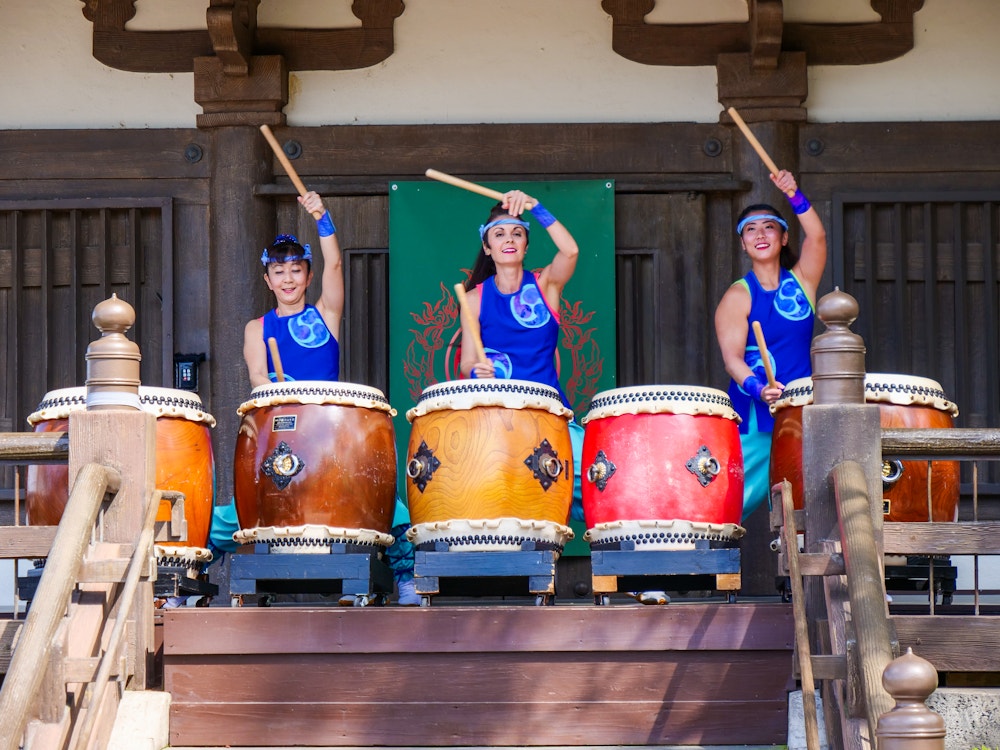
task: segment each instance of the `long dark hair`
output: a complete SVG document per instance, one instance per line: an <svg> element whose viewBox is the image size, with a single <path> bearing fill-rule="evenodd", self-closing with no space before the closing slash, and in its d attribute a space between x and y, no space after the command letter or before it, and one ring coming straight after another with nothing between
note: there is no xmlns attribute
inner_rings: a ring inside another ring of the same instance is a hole
<svg viewBox="0 0 1000 750"><path fill-rule="evenodd" d="M737 227L743 219L752 214L765 212L778 217L787 223L784 217L776 208L769 204L764 204L752 204L743 209L737 220ZM781 247L779 258L780 267L787 269L793 268L798 259L798 254L792 248L789 242ZM784 229L785 233L788 234L788 229Z"/></svg>
<svg viewBox="0 0 1000 750"><path fill-rule="evenodd" d="M494 259L485 253L486 238L484 236L479 249L470 276L465 283L465 289L469 291L496 274L496 267ZM497 203L490 211L488 218L484 224L488 224L501 216L508 215L508 211L504 208L502 203Z"/></svg>

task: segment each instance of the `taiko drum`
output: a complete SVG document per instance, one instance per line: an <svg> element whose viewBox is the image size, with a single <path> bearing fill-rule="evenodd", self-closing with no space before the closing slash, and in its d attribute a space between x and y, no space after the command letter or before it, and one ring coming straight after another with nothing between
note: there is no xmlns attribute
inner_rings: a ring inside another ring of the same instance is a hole
<svg viewBox="0 0 1000 750"><path fill-rule="evenodd" d="M234 477L235 502L241 529L236 536L238 541L270 543L278 552L317 552L337 541L391 545L390 530L395 499L396 453L392 417L396 414L380 390L357 384L320 381L293 381L267 384L256 388L238 410L241 420L235 448Z"/></svg>
<svg viewBox="0 0 1000 750"><path fill-rule="evenodd" d="M883 461L883 507L887 521L927 521L930 514L932 521L955 521L960 493L959 463L955 461L892 461ZM865 376L865 403L878 404L881 428L951 428L959 411L957 406L947 399L940 384L931 379L899 374L869 373ZM803 501L802 480L802 407L813 402L812 378L801 378L788 383L781 397L771 408L775 418L770 461L770 480L772 485L787 479L792 486L795 507L801 510ZM930 465L931 487L928 495L928 465Z"/></svg>
<svg viewBox="0 0 1000 750"><path fill-rule="evenodd" d="M184 515L187 527L187 540L178 542L159 541L157 547L183 547L206 549L214 502L215 472L210 430L215 424L215 418L203 410L199 395L188 391L155 387L139 386L139 397L142 409L156 417L155 432L156 488L184 493ZM26 480L26 510L28 522L33 525L58 525L68 498L68 467L56 465L33 465L28 468ZM49 391L28 420L36 433L67 431L70 412L86 410L86 387L74 387ZM162 500L157 512L156 521L169 521L171 517L169 500Z"/></svg>
<svg viewBox="0 0 1000 750"><path fill-rule="evenodd" d="M573 471L569 424L573 412L564 406L556 389L534 382L504 379L444 381L424 389L418 402L406 415L411 425L406 468L406 487L412 526L408 536L413 542L443 541L460 550L518 548L525 539L563 545L573 534L567 525L572 499Z"/></svg>
<svg viewBox="0 0 1000 750"><path fill-rule="evenodd" d="M637 549L692 544L699 540L729 540L743 535L741 520L744 487L742 453L738 429L739 419L725 391L689 385L653 385L613 389L596 394L584 419L585 429L582 457L582 499L587 529L586 538L592 545L627 540L635 542Z"/></svg>

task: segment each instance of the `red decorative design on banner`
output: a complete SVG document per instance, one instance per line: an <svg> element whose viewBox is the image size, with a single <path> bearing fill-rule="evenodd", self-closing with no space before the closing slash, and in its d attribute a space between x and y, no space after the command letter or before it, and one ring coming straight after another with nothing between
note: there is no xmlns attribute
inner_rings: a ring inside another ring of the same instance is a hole
<svg viewBox="0 0 1000 750"><path fill-rule="evenodd" d="M571 371L565 385L566 394L575 412L582 413L588 408L590 399L594 394L603 369L603 360L598 342L593 338L594 327L584 328L592 319L595 311L584 311L580 300L571 304L562 298L560 311L562 332L561 346L571 354Z"/></svg>
<svg viewBox="0 0 1000 750"><path fill-rule="evenodd" d="M445 344L446 332L453 328L458 318L458 304L453 294L441 282L440 286L441 294L436 303L424 302L422 312L409 313L418 327L409 330L414 337L408 345L403 364L404 373L412 402L416 403L425 388L437 382L435 371L435 355Z"/></svg>

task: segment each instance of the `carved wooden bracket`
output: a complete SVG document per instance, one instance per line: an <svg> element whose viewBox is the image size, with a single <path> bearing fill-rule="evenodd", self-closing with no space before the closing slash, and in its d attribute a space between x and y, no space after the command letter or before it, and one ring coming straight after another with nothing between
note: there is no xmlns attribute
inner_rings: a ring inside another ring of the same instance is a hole
<svg viewBox="0 0 1000 750"><path fill-rule="evenodd" d="M208 30L146 31L127 31L125 25L135 14L135 0L83 0L83 15L93 24L93 55L99 61L116 69L134 72L192 72L196 58L214 55L221 57L225 66L247 67L251 55L282 55L289 70L342 70L369 67L387 59L394 50L393 24L404 10L403 0L353 0L352 11L362 22L361 28L315 29L278 29L258 27L256 17L259 0L212 0L207 12Z"/></svg>
<svg viewBox="0 0 1000 750"><path fill-rule="evenodd" d="M736 106L739 99L744 106L762 110L751 114L749 119L805 119L805 111L793 112L805 98L806 65L855 65L879 63L898 58L913 48L913 15L923 7L924 0L870 0L871 7L881 16L879 22L824 24L784 23L782 0L748 0L749 19L747 23L683 24L647 24L643 18L654 9L657 0L602 0L602 7L613 19L612 45L615 52L632 61L652 65L695 66L716 65L719 73L720 102L727 106Z"/></svg>

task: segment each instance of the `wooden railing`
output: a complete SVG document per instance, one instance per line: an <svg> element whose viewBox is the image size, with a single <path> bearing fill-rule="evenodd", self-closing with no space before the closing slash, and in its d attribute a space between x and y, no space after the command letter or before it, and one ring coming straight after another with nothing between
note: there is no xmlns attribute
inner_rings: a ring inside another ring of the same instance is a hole
<svg viewBox="0 0 1000 750"><path fill-rule="evenodd" d="M136 664L145 664L150 643L140 637L131 613L142 581L156 576L152 548L156 513L161 493L153 491L147 500L138 542L133 545L104 542L103 517L119 499L122 477L117 469L90 462L80 468L58 527L17 526L0 528L0 551L3 557L48 557L0 691L0 748L100 748L106 740L120 695L136 672ZM5 462L66 461L65 434L53 433L57 438L18 434L0 435L0 460ZM118 688L109 696L106 689L113 675ZM123 641L130 627L133 635L130 645ZM105 717L104 725L97 727L98 716Z"/></svg>

